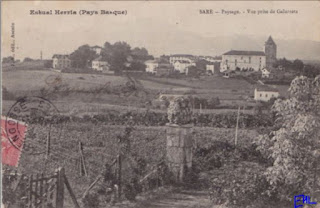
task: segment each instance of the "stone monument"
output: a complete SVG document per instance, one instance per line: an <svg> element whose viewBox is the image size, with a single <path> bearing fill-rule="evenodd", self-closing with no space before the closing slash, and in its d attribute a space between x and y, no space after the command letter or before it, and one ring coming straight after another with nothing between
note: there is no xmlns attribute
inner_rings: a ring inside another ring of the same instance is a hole
<svg viewBox="0 0 320 208"><path fill-rule="evenodd" d="M168 109L168 117L169 123L165 126L167 126L167 143L166 147L167 153L167 163L170 170L174 176L177 182L183 182L186 171L192 167L192 148L193 144L192 137L193 126L192 123L192 119L191 102L189 98L183 97L176 97L170 101Z"/></svg>

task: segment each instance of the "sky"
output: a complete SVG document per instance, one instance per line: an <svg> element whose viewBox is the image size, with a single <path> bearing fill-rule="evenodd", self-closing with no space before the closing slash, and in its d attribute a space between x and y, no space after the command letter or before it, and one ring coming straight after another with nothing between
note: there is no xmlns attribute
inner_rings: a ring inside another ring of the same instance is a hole
<svg viewBox="0 0 320 208"><path fill-rule="evenodd" d="M204 1L200 2L194 1L177 2L161 1L132 1L128 2L102 1L51 1L47 2L33 1L4 1L2 5L2 57L12 55L10 49L14 38L15 44L15 59L23 59L24 57L39 58L42 50L44 59L50 59L53 54L69 54L83 44L96 45L102 46L106 41L113 43L117 41L126 41L133 47L146 47L150 54L157 56L164 54L176 53L175 48L182 45L188 47L186 36L193 36L197 38L206 38L238 35L253 36L266 36L270 34L276 39L292 39L320 41L320 1L314 1L299 2L295 1L283 1L279 2L265 1L247 1L243 2L235 1L224 2L220 1ZM98 10L126 10L128 15L91 15L30 15L30 10L58 10ZM247 14L247 9L256 10L284 9L289 10L298 10L298 14ZM221 14L221 10L232 11L238 10L245 13L237 15ZM210 14L200 14L199 9L212 9L220 13ZM11 39L12 23L14 23L15 37Z"/></svg>

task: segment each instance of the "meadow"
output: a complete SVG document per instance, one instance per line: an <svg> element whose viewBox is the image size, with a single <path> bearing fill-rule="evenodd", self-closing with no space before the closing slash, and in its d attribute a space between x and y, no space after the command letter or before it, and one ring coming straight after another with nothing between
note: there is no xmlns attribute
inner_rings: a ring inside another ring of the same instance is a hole
<svg viewBox="0 0 320 208"><path fill-rule="evenodd" d="M132 89L127 85L130 81L127 76L123 76L96 74L80 74L62 73L52 70L47 69L37 70L22 70L13 69L3 71L3 81L2 85L12 96L11 100L15 100L20 97L27 96L37 96L44 97L50 100L64 113L74 113L78 114L102 112L109 109L115 109L119 110L130 109L138 109L145 110L147 109L158 110L149 103L158 98L160 94L186 94L208 99L218 97L222 106L233 106L232 111L236 111L238 106L245 107L256 105L252 98L255 85L253 85L241 79L227 79L220 77L214 76L197 79L184 78L178 79L145 76L139 77L133 77L137 85ZM4 97L4 112L12 102ZM226 109L214 109L209 111L217 113L221 112L230 111L230 107ZM282 95L286 95L287 86L279 86ZM252 113L250 110L246 113Z"/></svg>

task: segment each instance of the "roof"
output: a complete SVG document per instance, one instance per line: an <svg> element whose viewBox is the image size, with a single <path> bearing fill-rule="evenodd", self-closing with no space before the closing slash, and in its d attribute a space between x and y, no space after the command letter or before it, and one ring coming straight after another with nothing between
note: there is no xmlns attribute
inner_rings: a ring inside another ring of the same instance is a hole
<svg viewBox="0 0 320 208"><path fill-rule="evenodd" d="M191 62L190 61L182 60L178 60L173 63L177 63L176 62L182 63L186 63L190 64Z"/></svg>
<svg viewBox="0 0 320 208"><path fill-rule="evenodd" d="M275 88L270 87L266 85L258 85L256 88L257 91L261 91L274 92L279 92L279 90Z"/></svg>
<svg viewBox="0 0 320 208"><path fill-rule="evenodd" d="M99 57L93 60L94 61L108 62L105 60L103 60L102 56L99 56Z"/></svg>
<svg viewBox="0 0 320 208"><path fill-rule="evenodd" d="M231 73L235 71L228 69L222 72L223 73Z"/></svg>
<svg viewBox="0 0 320 208"><path fill-rule="evenodd" d="M268 40L266 42L267 45L276 45L271 36L269 36Z"/></svg>
<svg viewBox="0 0 320 208"><path fill-rule="evenodd" d="M187 54L175 54L171 55L171 57L195 57L193 55Z"/></svg>
<svg viewBox="0 0 320 208"><path fill-rule="evenodd" d="M235 50L231 50L227 52L222 55L243 55L258 56L265 56L265 53L262 51L249 51Z"/></svg>
<svg viewBox="0 0 320 208"><path fill-rule="evenodd" d="M90 47L93 48L102 48L102 47L95 45L97 46Z"/></svg>
<svg viewBox="0 0 320 208"><path fill-rule="evenodd" d="M69 58L69 55L55 54L54 54L52 58L56 58L60 59L63 58Z"/></svg>

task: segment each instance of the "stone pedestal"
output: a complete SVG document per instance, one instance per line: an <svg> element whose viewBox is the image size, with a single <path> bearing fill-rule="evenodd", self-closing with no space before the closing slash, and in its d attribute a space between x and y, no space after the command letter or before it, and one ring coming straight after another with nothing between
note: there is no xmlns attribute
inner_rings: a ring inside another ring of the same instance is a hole
<svg viewBox="0 0 320 208"><path fill-rule="evenodd" d="M167 143L166 147L167 153L167 162L169 169L173 174L177 182L183 182L186 170L192 168L192 148L193 144L192 137L192 129L193 125L190 124L186 125L166 124L167 132Z"/></svg>

